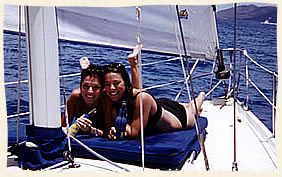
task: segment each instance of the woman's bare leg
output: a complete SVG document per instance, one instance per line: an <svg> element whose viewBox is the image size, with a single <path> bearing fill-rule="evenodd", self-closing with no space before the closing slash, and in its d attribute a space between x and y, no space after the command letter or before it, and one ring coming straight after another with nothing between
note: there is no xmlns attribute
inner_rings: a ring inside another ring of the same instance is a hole
<svg viewBox="0 0 282 177"><path fill-rule="evenodd" d="M156 129L157 130L161 132L177 130L181 129L182 127L180 120L176 117L175 116L175 115L164 109L163 109L161 118L158 122L155 127ZM194 126L194 122L196 113L196 109L195 107L194 100L190 102L192 103L186 104L182 104L184 107L186 111L187 119L187 128L191 128ZM205 98L205 93L203 92L202 91L196 99L197 106L197 110L199 113L203 110L202 109L201 107Z"/></svg>
<svg viewBox="0 0 282 177"><path fill-rule="evenodd" d="M164 132L169 131L178 130L182 128L181 122L179 120L175 115L168 111L162 108L162 114L161 118L157 123L155 127L158 130L156 131Z"/></svg>
<svg viewBox="0 0 282 177"><path fill-rule="evenodd" d="M192 128L194 125L195 117L197 113L196 111L195 104L194 100L193 100L188 104L183 104L186 110L187 118L187 128ZM202 105L204 101L205 97L205 93L203 92L201 92L196 99L197 109L199 116L202 111Z"/></svg>

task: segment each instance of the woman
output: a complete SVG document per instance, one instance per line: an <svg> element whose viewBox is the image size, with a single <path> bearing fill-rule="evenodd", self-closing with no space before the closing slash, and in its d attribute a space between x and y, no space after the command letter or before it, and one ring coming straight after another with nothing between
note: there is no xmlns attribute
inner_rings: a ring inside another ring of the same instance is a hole
<svg viewBox="0 0 282 177"><path fill-rule="evenodd" d="M140 116L140 102L141 98L139 90L132 88L128 74L124 66L119 63L114 63L109 65L105 68L104 79L104 84L106 95L107 95L105 113L105 121L106 131L109 130L108 139L116 139L116 130L114 126L122 102L126 102L127 118L127 122L125 134L129 137L139 137L141 131ZM163 132L185 129L190 128L194 126L194 118L196 114L194 103L186 104L180 104L165 98L159 99L155 99L149 92L142 92L143 112L143 126L146 135ZM205 96L205 95L202 91L196 99L197 105L197 109L200 113ZM131 59L131 65L137 65L137 53L130 55Z"/></svg>
<svg viewBox="0 0 282 177"><path fill-rule="evenodd" d="M67 101L67 105L68 121L70 125L76 117L76 123L77 127L85 133L94 135L103 136L104 124L104 117L101 104L101 98L103 91L103 79L101 67L96 66L92 64L90 64L88 58L84 57L80 59L81 73L80 88L73 90ZM66 126L66 121L63 116L62 122L62 126ZM88 114L91 113L87 119L84 114Z"/></svg>

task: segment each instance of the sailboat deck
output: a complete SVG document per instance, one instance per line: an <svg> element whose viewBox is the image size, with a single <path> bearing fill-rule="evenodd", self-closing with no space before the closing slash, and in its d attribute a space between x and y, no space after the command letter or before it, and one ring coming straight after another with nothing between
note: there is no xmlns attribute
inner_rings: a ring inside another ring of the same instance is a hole
<svg viewBox="0 0 282 177"><path fill-rule="evenodd" d="M250 111L244 111L237 103L236 110L237 117L236 122L236 161L238 165L238 171L245 171L252 172L265 171L267 172L276 170L276 159L274 139L269 131ZM208 118L207 136L205 142L205 146L208 159L209 165L211 171L231 171L234 160L234 110L233 99L229 99L225 104L223 99L217 99L219 100L207 101L204 102L202 115ZM185 164L182 170L206 170L203 155L201 152L197 158L193 163ZM260 129L256 128L260 126Z"/></svg>
<svg viewBox="0 0 282 177"><path fill-rule="evenodd" d="M237 161L239 171L256 172L263 171L267 172L276 170L276 157L274 139L269 131L250 111L244 111L238 104L236 107L237 111L236 128L236 163ZM205 142L205 147L208 159L209 165L211 171L231 171L234 160L234 110L233 99L229 99L226 103L223 99L218 99L211 101L205 101L203 105L203 111L201 115L208 118L207 136ZM100 172L119 171L123 171L123 170L113 166L104 161L78 158L75 158L75 162L81 165L81 167L76 169L74 168L68 168L68 165L64 164L60 168L55 168L50 171L63 172L80 172L95 171ZM203 155L201 151L196 160L192 162L188 159L185 163L182 169L184 171L188 170L197 171L205 171L206 169ZM120 165L125 167L131 171L138 171L143 168L131 165L121 164ZM8 168L12 170L19 169L15 163L11 163L12 159L8 159ZM255 127L260 127L259 129Z"/></svg>

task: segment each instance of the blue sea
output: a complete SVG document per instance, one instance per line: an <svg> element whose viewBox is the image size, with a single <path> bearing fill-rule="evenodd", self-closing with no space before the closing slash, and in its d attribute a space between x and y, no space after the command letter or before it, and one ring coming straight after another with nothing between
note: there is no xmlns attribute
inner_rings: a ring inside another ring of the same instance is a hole
<svg viewBox="0 0 282 177"><path fill-rule="evenodd" d="M249 56L268 69L277 73L278 72L277 61L277 25L267 25L254 21L246 21L238 20L237 30L237 47L247 49ZM70 74L80 72L79 58L86 56L90 59L92 63L102 65L113 62L121 62L128 67L127 55L132 51L123 49L107 47L67 41L59 41L60 51L61 74ZM143 87L146 88L151 86L175 81L183 79L182 69L179 60L175 61L147 66L142 66ZM4 31L4 62L5 82L17 81L18 75L18 35L12 32ZM260 94L250 84L249 89L249 109L272 131L272 108ZM249 75L252 81L256 83L271 101L272 99L272 83L273 79L271 74L265 72L250 62L249 63ZM219 43L221 48L233 48L234 40L234 27L232 21L224 20L218 20L218 27ZM17 113L17 84L5 85L6 93L7 114L12 115ZM155 97L166 97L174 99L181 87L183 83L176 83L160 88L149 90ZM21 83L20 112L25 112L29 111L29 96L28 83ZM196 95L201 91L208 92L210 88L210 76L193 80L193 85ZM72 76L64 79L64 86L61 81L61 88L66 88L66 96L68 97L73 89L79 87L80 76ZM21 37L21 80L27 80L27 64L25 42L25 36ZM142 52L142 64L168 59L174 57L155 53ZM192 77L196 77L202 73L211 72L212 62L202 60L199 63ZM245 101L245 79L240 77L238 100ZM8 119L8 126L9 132L16 132L16 117ZM237 66L236 70L240 70L244 73L245 58L236 57ZM212 97L222 96L224 92L223 84L217 89L212 93ZM178 101L183 102L189 101L185 88ZM29 115L21 116L20 124L29 124ZM229 56L225 56L226 65L229 63ZM194 61L189 61L191 68ZM63 95L63 89L61 89L61 95ZM218 81L215 79L213 85ZM241 62L242 67L238 66ZM63 96L61 98L63 104Z"/></svg>

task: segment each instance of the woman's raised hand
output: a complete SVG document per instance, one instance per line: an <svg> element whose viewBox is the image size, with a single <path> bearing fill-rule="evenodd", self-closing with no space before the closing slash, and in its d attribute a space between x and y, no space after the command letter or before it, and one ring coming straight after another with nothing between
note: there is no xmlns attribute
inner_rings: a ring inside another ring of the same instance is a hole
<svg viewBox="0 0 282 177"><path fill-rule="evenodd" d="M137 65L138 58L138 54L142 47L142 45L137 45L133 48L133 52L132 53L128 55L128 60L131 66L133 66Z"/></svg>

